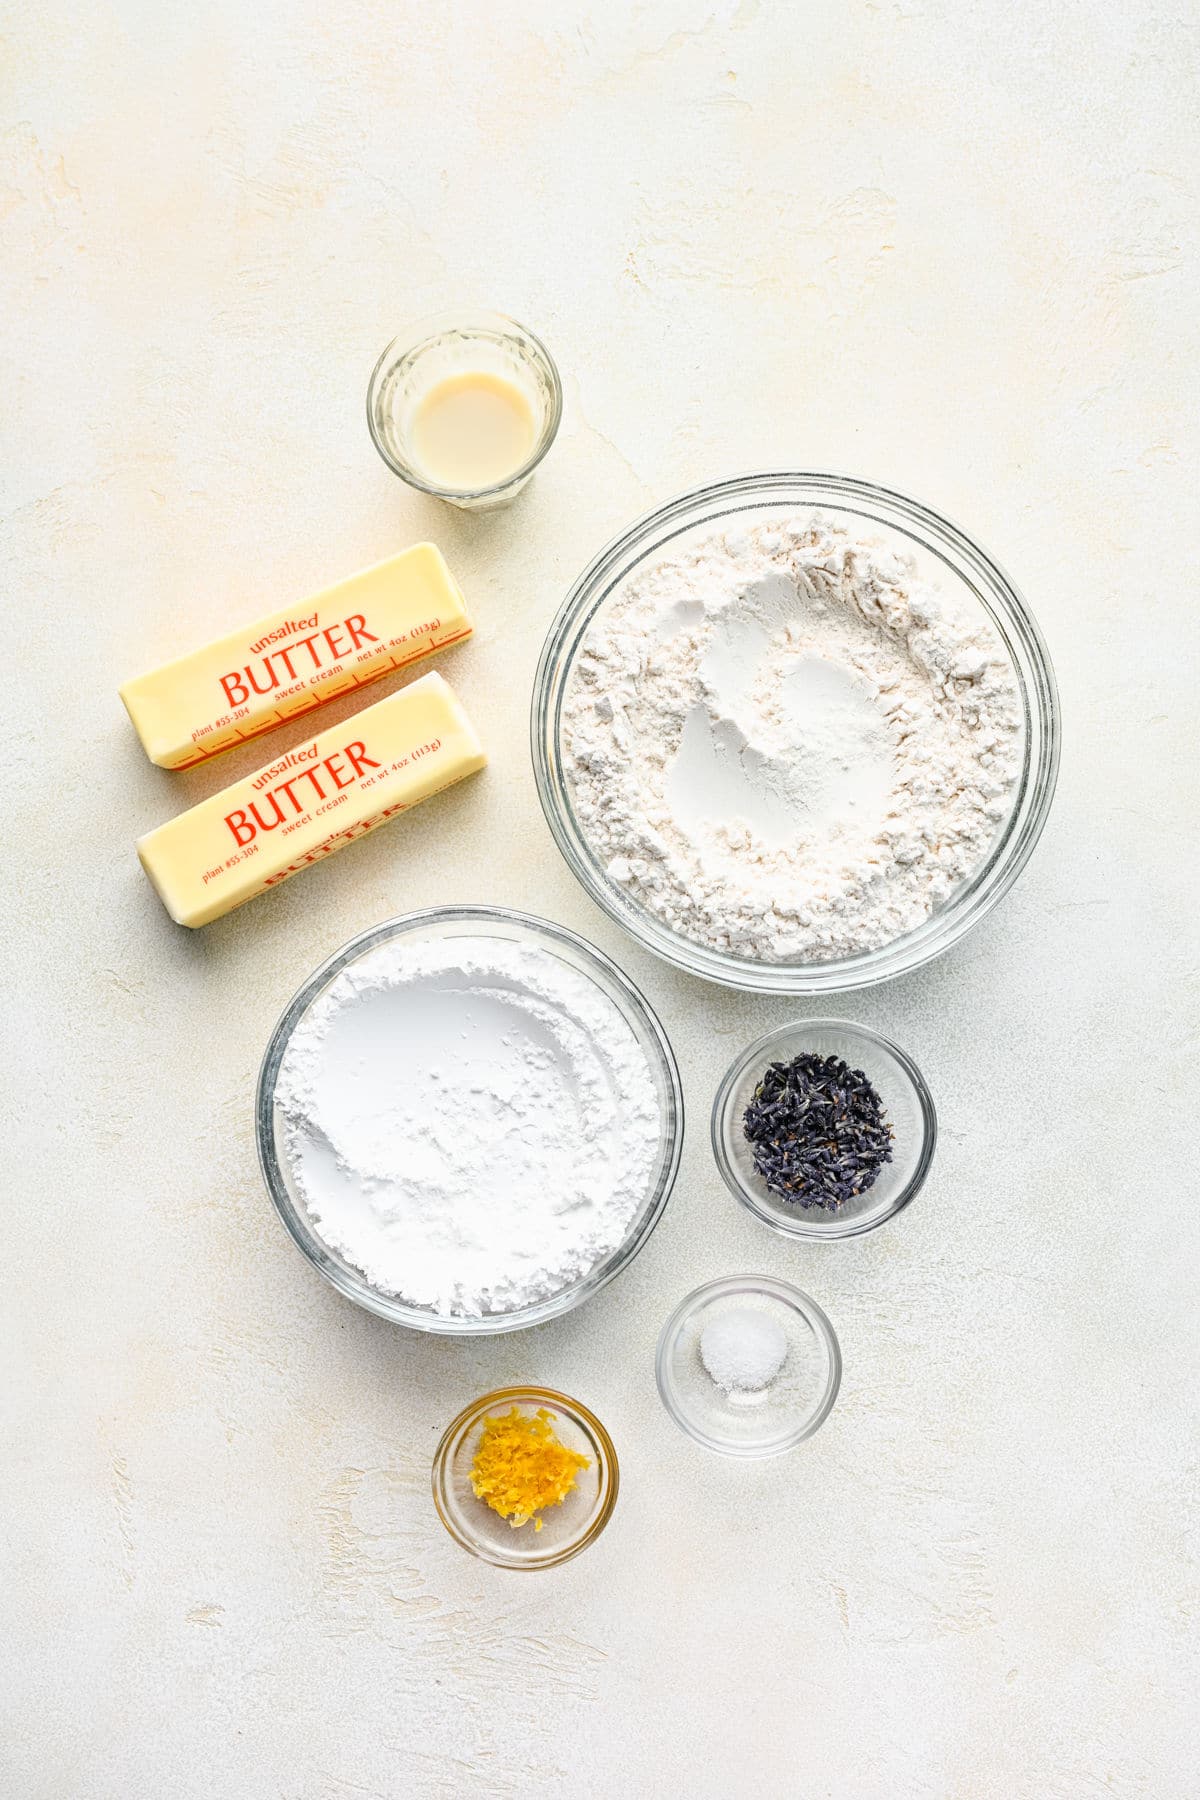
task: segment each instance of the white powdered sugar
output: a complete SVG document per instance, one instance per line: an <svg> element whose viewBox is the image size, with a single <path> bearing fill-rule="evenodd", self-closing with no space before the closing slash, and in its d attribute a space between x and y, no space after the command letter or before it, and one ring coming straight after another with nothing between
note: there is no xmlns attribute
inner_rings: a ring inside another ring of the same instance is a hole
<svg viewBox="0 0 1200 1800"><path fill-rule="evenodd" d="M507 1313L553 1295L580 1279L619 1246L647 1192L658 1152L662 1122L651 1066L628 1021L595 982L544 947L499 937L450 936L434 941L402 937L380 946L343 971L302 1017L288 1044L275 1087L286 1157L293 1181L321 1238L383 1292L449 1317Z"/></svg>
<svg viewBox="0 0 1200 1800"><path fill-rule="evenodd" d="M588 630L564 705L562 746L580 828L612 878L674 930L708 947L767 962L827 960L878 948L920 924L981 864L1006 816L1021 757L1022 707L1013 667L982 609L959 606L917 579L912 562L815 516L756 523L709 538L629 579Z"/></svg>

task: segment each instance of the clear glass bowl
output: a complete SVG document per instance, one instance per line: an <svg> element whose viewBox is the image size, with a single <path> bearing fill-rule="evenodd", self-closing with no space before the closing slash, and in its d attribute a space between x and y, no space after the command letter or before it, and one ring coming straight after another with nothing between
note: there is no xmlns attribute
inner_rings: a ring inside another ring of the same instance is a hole
<svg viewBox="0 0 1200 1800"><path fill-rule="evenodd" d="M1046 646L1021 594L999 566L955 526L915 501L853 478L824 474L772 473L737 478L688 493L637 522L600 552L569 591L545 641L535 680L531 722L533 764L541 803L555 841L576 876L597 903L651 951L696 975L736 988L789 994L816 993L866 986L912 970L951 947L1006 893L1030 856L1045 824L1059 768L1060 732L1057 691ZM770 963L713 950L674 931L608 876L577 821L561 741L561 710L582 643L595 617L634 571L739 516L743 523L810 509L915 557L923 575L982 608L1002 640L1016 672L1024 713L1023 759L1009 815L982 865L922 925L880 948L829 962Z"/></svg>
<svg viewBox="0 0 1200 1800"><path fill-rule="evenodd" d="M424 318L393 339L383 351L371 375L367 397L367 419L374 445L387 466L409 485L465 510L492 510L509 504L527 483L554 441L562 416L562 388L556 364L543 343L524 326L500 313L458 310ZM467 370L482 370L510 380L529 402L537 428L534 446L525 462L502 481L482 488L458 489L441 486L429 479L411 454L411 425L419 401L434 383Z"/></svg>
<svg viewBox="0 0 1200 1800"><path fill-rule="evenodd" d="M734 1061L715 1095L711 1121L712 1147L720 1174L736 1199L771 1229L792 1237L834 1239L858 1236L875 1228L901 1211L919 1191L932 1164L937 1134L935 1105L919 1070L902 1049L865 1026L834 1019L812 1019L785 1025L761 1037ZM804 1052L838 1056L853 1068L862 1070L875 1088L894 1131L893 1161L883 1167L873 1187L833 1212L791 1204L771 1191L754 1167L752 1150L742 1131L743 1113L769 1064L790 1061Z"/></svg>
<svg viewBox="0 0 1200 1800"><path fill-rule="evenodd" d="M656 1359L656 1378L664 1407L679 1426L705 1448L731 1456L758 1458L786 1452L816 1432L832 1410L841 1381L841 1353L832 1325L820 1307L797 1287L766 1275L738 1275L710 1282L690 1293L669 1318L660 1335ZM706 1326L723 1315L744 1309L763 1314L781 1326L788 1345L785 1360L774 1380L762 1390L726 1393L710 1376L701 1357L700 1340Z"/></svg>
<svg viewBox="0 0 1200 1800"><path fill-rule="evenodd" d="M313 972L291 1001L273 1031L259 1072L255 1116L259 1162L268 1191L290 1236L314 1266L340 1293L371 1312L416 1330L456 1336L490 1335L537 1325L574 1309L620 1272L643 1247L664 1211L678 1171L683 1135L683 1095L675 1058L661 1025L631 981L599 951L566 929L532 916L500 908L457 906L415 912L389 920L356 936ZM292 1180L274 1096L277 1077L290 1037L308 1008L343 970L384 943L408 936L424 941L463 936L493 936L546 949L591 979L620 1011L645 1052L658 1092L661 1122L659 1149L645 1195L620 1246L578 1282L537 1303L511 1312L456 1318L411 1305L372 1286L360 1271L329 1247L319 1235Z"/></svg>
<svg viewBox="0 0 1200 1800"><path fill-rule="evenodd" d="M619 1484L617 1456L611 1438L599 1419L579 1402L557 1391L532 1387L512 1387L489 1393L463 1410L447 1428L435 1453L432 1474L433 1500L445 1529L465 1549L494 1566L512 1569L544 1569L565 1562L595 1541L607 1524L616 1503ZM590 1466L578 1473L575 1486L561 1504L542 1511L542 1530L536 1531L533 1519L517 1529L475 1496L469 1477L485 1416L509 1412L514 1405L525 1414L544 1408L551 1414L554 1433L566 1447L588 1456Z"/></svg>

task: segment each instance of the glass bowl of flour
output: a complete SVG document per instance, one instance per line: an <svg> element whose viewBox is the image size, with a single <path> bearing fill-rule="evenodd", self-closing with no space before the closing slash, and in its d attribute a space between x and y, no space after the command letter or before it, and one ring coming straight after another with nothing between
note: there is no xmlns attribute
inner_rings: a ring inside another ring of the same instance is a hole
<svg viewBox="0 0 1200 1800"><path fill-rule="evenodd" d="M318 968L292 1000L273 1032L260 1070L255 1131L266 1186L287 1230L311 1262L342 1294L373 1312L414 1329L453 1335L491 1334L541 1323L573 1309L621 1271L645 1243L666 1206L678 1169L683 1129L682 1091L673 1052L658 1021L629 979L598 951L564 928L505 909L464 906L409 913L359 935Z"/></svg>
<svg viewBox="0 0 1200 1800"><path fill-rule="evenodd" d="M571 589L546 639L535 683L531 728L535 778L555 842L590 895L649 949L690 972L740 989L813 994L868 985L915 968L952 945L1003 896L1030 856L1048 816L1059 760L1059 705L1048 652L1025 602L1005 573L959 529L913 500L846 477L769 473L721 483L682 497L640 521L599 554Z"/></svg>

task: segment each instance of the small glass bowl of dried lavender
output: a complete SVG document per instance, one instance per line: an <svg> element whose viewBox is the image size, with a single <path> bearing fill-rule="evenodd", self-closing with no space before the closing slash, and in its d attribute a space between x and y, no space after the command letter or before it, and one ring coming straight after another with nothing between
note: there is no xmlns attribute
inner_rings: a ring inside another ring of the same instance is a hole
<svg viewBox="0 0 1200 1800"><path fill-rule="evenodd" d="M712 1144L719 1171L733 1195L770 1228L790 1236L839 1239L870 1231L900 1211L918 1193L931 1165L936 1139L936 1116L932 1097L915 1063L897 1046L866 1027L842 1020L815 1019L795 1022L761 1038L735 1060L719 1088L712 1113Z"/></svg>

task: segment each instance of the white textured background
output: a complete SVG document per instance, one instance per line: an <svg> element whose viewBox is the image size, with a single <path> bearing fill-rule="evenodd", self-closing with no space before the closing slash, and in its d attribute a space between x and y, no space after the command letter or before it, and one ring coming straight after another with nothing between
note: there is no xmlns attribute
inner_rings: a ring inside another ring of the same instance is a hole
<svg viewBox="0 0 1200 1800"><path fill-rule="evenodd" d="M4 8L0 182L4 463L5 1165L2 1800L453 1800L465 1796L828 1796L832 1800L1190 1800L1200 1789L1187 1713L1197 1682L1196 683L1197 9L1192 5L939 0L625 4L135 1ZM845 469L907 489L962 522L1013 571L1047 631L1062 683L1067 751L1057 805L1034 863L1003 907L940 965L842 1004L904 1042L929 1074L945 1129L929 1188L894 1226L852 1244L789 1249L732 1206L710 1165L705 1115L731 1053L791 1010L677 977L626 943L573 885L540 818L526 752L528 689L542 635L571 577L615 529L695 481L768 465ZM285 1240L258 1181L251 1133L251 1084L276 1013L319 958L384 915L449 899L511 903L567 922L617 956L660 1009L682 1063L691 1115L677 1195L640 1261L578 1315L472 1348L410 1336L340 1302ZM261 747L179 778L146 764L115 697L121 679L427 534L440 541L474 605L478 638L444 659L494 753L490 772L198 936L170 925L135 863L133 837L261 759ZM545 334L565 373L566 420L555 452L514 512L472 522L405 491L374 456L362 412L371 361L406 318L471 300L507 309ZM611 1424L623 1461L623 1496L606 1537L575 1564L542 1578L489 1572L442 1534L427 1494L430 1452L447 1418L486 1386L521 1378L566 1386ZM810 1445L769 1467L725 1465L680 1437L656 1401L651 1352L665 1312L699 1279L756 1266L798 1279L833 1316L847 1361L840 1406Z"/></svg>

